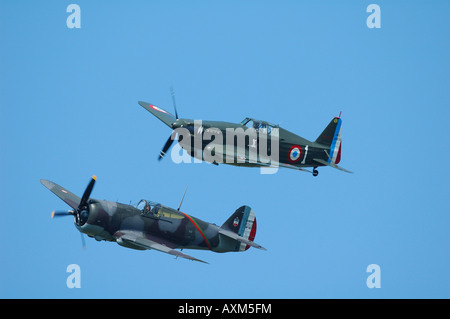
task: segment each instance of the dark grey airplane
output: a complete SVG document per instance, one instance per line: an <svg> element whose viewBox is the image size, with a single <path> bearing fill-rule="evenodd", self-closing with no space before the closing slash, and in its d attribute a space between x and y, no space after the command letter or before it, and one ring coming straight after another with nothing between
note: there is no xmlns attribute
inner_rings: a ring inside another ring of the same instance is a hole
<svg viewBox="0 0 450 319"><path fill-rule="evenodd" d="M340 117L334 117L315 141L310 141L276 125L263 121L250 118L246 118L239 123L219 121L198 121L178 117L174 99L175 115L157 106L143 101L138 101L141 106L173 130L171 135L160 152L159 159L163 158L176 138L181 146L191 157L218 165L220 163L238 166L253 167L283 167L308 172L318 176L317 166L329 166L345 172L353 173L337 165L341 159L341 150L342 142L341 135L342 121ZM312 166L313 170L305 169Z"/></svg>
<svg viewBox="0 0 450 319"><path fill-rule="evenodd" d="M248 206L243 206L237 209L221 227L214 224L208 223L180 211L181 202L177 210L152 201L141 200L136 207L115 202L90 198L96 179L94 175L81 198L62 187L50 181L41 179L41 183L66 203L73 209L66 212L52 212L52 218L56 216L73 216L75 225L78 230L99 241L103 240L115 242L124 247L140 250L153 249L179 257L202 262L203 261L174 249L178 248L210 250L216 252L244 251L251 247L266 250L263 247L253 242L256 234L256 219L252 209Z"/></svg>

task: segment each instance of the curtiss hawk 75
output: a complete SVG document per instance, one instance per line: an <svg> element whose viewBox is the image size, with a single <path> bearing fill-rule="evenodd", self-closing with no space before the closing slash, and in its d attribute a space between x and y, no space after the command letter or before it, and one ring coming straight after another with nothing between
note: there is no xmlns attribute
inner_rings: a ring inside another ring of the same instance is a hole
<svg viewBox="0 0 450 319"><path fill-rule="evenodd" d="M263 247L253 242L256 234L256 219L253 210L248 206L241 206L230 216L222 226L209 223L180 211L181 202L177 210L156 202L143 199L135 206L109 201L90 198L96 179L93 175L81 198L69 191L65 188L47 180L41 179L41 183L72 208L72 210L61 212L53 212L51 217L62 216L73 216L76 228L81 232L99 241L111 241L128 248L140 250L152 249L191 260L205 262L176 250L177 248L210 250L216 252L235 252L244 251L251 247L266 250Z"/></svg>

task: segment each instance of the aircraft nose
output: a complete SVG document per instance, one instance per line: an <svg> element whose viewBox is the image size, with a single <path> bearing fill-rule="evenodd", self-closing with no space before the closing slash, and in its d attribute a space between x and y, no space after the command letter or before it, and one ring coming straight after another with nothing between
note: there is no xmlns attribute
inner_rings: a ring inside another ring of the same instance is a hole
<svg viewBox="0 0 450 319"><path fill-rule="evenodd" d="M175 129L182 127L185 123L184 121L180 119L175 119L177 120L173 123L172 124L172 128Z"/></svg>

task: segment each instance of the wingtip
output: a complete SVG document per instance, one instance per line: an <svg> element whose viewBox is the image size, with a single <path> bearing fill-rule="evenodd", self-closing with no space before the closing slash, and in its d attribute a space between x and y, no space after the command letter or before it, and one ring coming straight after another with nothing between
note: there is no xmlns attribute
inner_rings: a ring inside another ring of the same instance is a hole
<svg viewBox="0 0 450 319"><path fill-rule="evenodd" d="M44 179L40 179L40 183L45 187L48 189L51 189L55 184L52 182L48 180Z"/></svg>
<svg viewBox="0 0 450 319"><path fill-rule="evenodd" d="M93 174L92 179L96 181L97 180L97 176L95 174L94 176Z"/></svg>
<svg viewBox="0 0 450 319"><path fill-rule="evenodd" d="M52 211L51 216L51 218L54 218L55 214L55 211Z"/></svg>
<svg viewBox="0 0 450 319"><path fill-rule="evenodd" d="M253 242L255 245L252 247L262 250L266 251L268 250L264 247L260 245Z"/></svg>

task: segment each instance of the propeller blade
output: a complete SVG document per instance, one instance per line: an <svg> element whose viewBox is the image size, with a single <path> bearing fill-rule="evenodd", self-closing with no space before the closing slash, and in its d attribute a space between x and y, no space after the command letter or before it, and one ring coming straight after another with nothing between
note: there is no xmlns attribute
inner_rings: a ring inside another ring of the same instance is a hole
<svg viewBox="0 0 450 319"><path fill-rule="evenodd" d="M72 216L74 215L74 211L53 211L51 215L51 218L58 217L68 216Z"/></svg>
<svg viewBox="0 0 450 319"><path fill-rule="evenodd" d="M166 142L164 146L159 155L158 160L161 160L165 155L168 150L174 141L172 138L172 134Z"/></svg>
<svg viewBox="0 0 450 319"><path fill-rule="evenodd" d="M93 175L91 180L86 189L81 199L78 209L79 210L86 205L86 203L89 198L94 186L95 182L97 178L95 175Z"/></svg>
<svg viewBox="0 0 450 319"><path fill-rule="evenodd" d="M177 112L176 104L175 99L175 94L173 86L171 86L170 91L171 89L171 94L174 108L175 112L175 115L176 119L179 119Z"/></svg>
<svg viewBox="0 0 450 319"><path fill-rule="evenodd" d="M83 233L80 232L81 237L82 245L83 250L86 250L86 244L85 239Z"/></svg>

